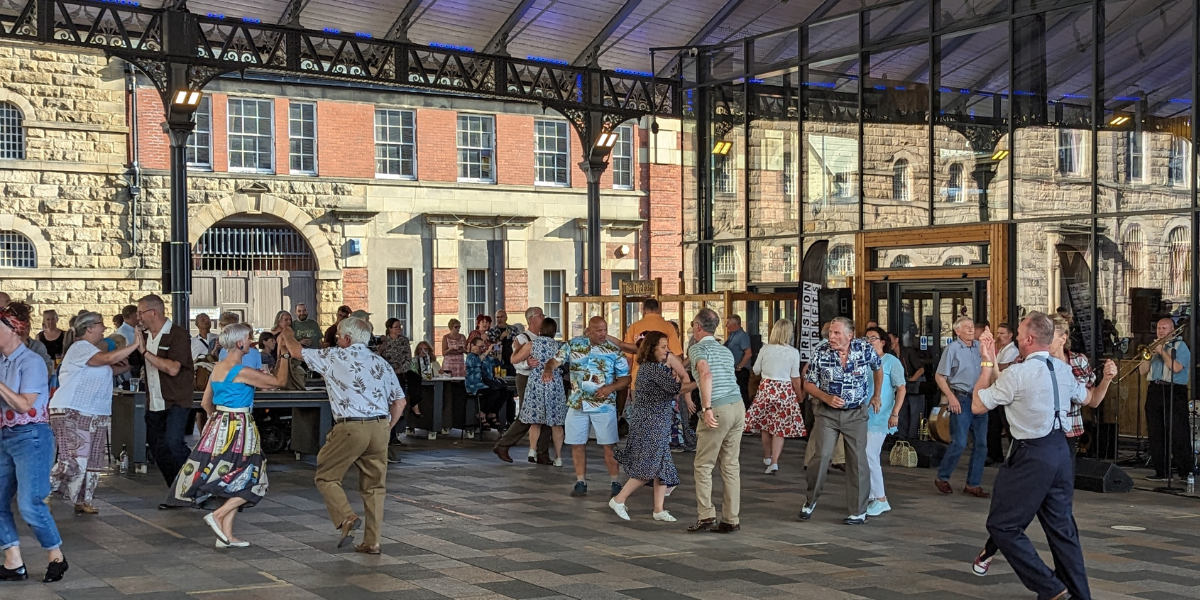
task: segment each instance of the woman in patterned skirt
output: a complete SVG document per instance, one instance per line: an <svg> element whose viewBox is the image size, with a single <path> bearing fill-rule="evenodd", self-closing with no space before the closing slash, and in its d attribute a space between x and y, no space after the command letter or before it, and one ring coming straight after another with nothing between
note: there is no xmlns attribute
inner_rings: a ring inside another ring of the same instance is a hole
<svg viewBox="0 0 1200 600"><path fill-rule="evenodd" d="M565 391L561 377L547 383L540 377L530 377L525 387L525 395L521 400L519 420L529 426L530 458L535 457L538 440L542 434L542 425L550 426L555 448L554 466L562 467L562 456L561 451L564 438L564 425L567 411ZM557 333L557 322L549 317L543 319L541 329L529 344L522 345L511 357L513 364L528 360L531 369L540 367L555 357L560 349L561 343L552 339Z"/></svg>
<svg viewBox="0 0 1200 600"><path fill-rule="evenodd" d="M280 362L274 375L243 367L242 358L252 346L250 325L238 323L226 326L220 334L220 346L228 351L226 357L215 365L203 398L202 406L209 416L200 440L172 484L166 504L214 510L203 518L216 535L216 548L246 547L250 544L234 537L232 529L235 514L243 508L253 506L262 499L268 489L268 480L257 429L251 415L255 389L280 388L287 384L291 357L300 355L301 347L290 327L285 327L279 336Z"/></svg>
<svg viewBox="0 0 1200 600"><path fill-rule="evenodd" d="M106 454L107 438L112 405L112 377L130 369L126 359L138 347L134 344L110 351L101 351L105 327L103 316L94 312L87 312L74 318L65 342L65 352L60 373L61 385L49 404L51 426L57 443L58 459L51 471L51 492L58 492L74 504L76 514L95 514L99 511L90 504L101 473L107 466Z"/></svg>
<svg viewBox="0 0 1200 600"><path fill-rule="evenodd" d="M805 436L805 429L801 407L797 398L802 393L803 383L800 374L800 359L798 351L791 345L794 331L793 323L787 319L779 319L771 329L768 344L761 349L752 371L762 377L756 396L746 415L746 430L752 433L762 433L763 459L767 474L775 474L778 470L778 462L785 438Z"/></svg>
<svg viewBox="0 0 1200 600"><path fill-rule="evenodd" d="M664 507L665 496L680 482L670 449L669 440L673 418L673 406L678 396L696 388L697 384L691 381L678 358L670 355L667 337L662 332L650 331L639 345L636 359L639 365L636 385L637 399L629 415L629 430L626 445L614 453L617 461L624 467L629 478L619 494L610 500L609 505L621 519L630 520L625 503L634 490L653 480L654 502L652 517L655 521L673 522L677 521ZM682 385L676 377L684 379Z"/></svg>

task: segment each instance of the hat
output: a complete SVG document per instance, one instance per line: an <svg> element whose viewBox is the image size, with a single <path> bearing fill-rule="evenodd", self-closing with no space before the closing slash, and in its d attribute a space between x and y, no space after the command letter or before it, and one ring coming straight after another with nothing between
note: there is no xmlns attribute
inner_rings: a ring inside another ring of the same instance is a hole
<svg viewBox="0 0 1200 600"><path fill-rule="evenodd" d="M349 317L353 318L357 318L365 320L369 320L371 313L363 310L357 310L350 313Z"/></svg>

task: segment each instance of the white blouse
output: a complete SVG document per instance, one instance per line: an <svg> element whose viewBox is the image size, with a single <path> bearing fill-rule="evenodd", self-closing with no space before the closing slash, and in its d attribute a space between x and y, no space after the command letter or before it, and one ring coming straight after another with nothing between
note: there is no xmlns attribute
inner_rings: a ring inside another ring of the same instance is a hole
<svg viewBox="0 0 1200 600"><path fill-rule="evenodd" d="M760 351L753 367L753 372L761 375L763 379L782 381L789 381L793 378L800 378L800 356L797 349L787 345L769 344L763 346Z"/></svg>
<svg viewBox="0 0 1200 600"><path fill-rule="evenodd" d="M50 409L72 409L88 415L103 416L111 415L113 383L113 371L109 365L91 366L87 364L91 357L101 352L96 346L84 340L78 340L68 348L64 355L59 374L60 386L56 391L49 404Z"/></svg>

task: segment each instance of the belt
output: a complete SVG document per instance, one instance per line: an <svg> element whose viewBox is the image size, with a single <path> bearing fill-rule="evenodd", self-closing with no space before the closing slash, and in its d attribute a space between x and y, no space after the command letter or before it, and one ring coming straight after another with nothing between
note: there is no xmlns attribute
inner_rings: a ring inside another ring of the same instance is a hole
<svg viewBox="0 0 1200 600"><path fill-rule="evenodd" d="M1157 380L1152 382L1151 380L1150 385L1170 386L1173 385L1180 385L1182 386L1187 384L1179 384L1169 381Z"/></svg>
<svg viewBox="0 0 1200 600"><path fill-rule="evenodd" d="M219 405L214 407L216 410L221 412L236 413L241 413L246 414L251 412L251 407L240 407L242 408L222 406Z"/></svg>
<svg viewBox="0 0 1200 600"><path fill-rule="evenodd" d="M367 417L346 417L334 419L334 423L338 424L346 422L370 422L374 421L385 420L389 418L387 415L379 415L381 416Z"/></svg>

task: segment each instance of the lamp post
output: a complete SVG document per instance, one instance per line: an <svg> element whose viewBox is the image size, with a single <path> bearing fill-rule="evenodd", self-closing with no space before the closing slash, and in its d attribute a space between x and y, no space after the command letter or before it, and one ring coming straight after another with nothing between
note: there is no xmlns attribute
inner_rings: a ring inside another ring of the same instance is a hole
<svg viewBox="0 0 1200 600"><path fill-rule="evenodd" d="M189 308L189 298L191 290L191 257L187 219L188 208L187 185L186 148L188 139L195 127L193 117L200 104L204 93L189 86L186 65L170 64L168 68L170 85L170 92L165 99L166 120L162 125L169 138L170 178L170 211L171 233L170 240L164 247L162 262L164 291L171 294L172 316L175 322L186 328L190 319Z"/></svg>
<svg viewBox="0 0 1200 600"><path fill-rule="evenodd" d="M607 158L618 138L618 134L614 132L600 132L601 127L596 127L592 130L599 134L591 148L587 160L581 161L579 166L587 178L587 294L596 296L601 295L601 275L602 255L600 209L600 178L608 166Z"/></svg>

